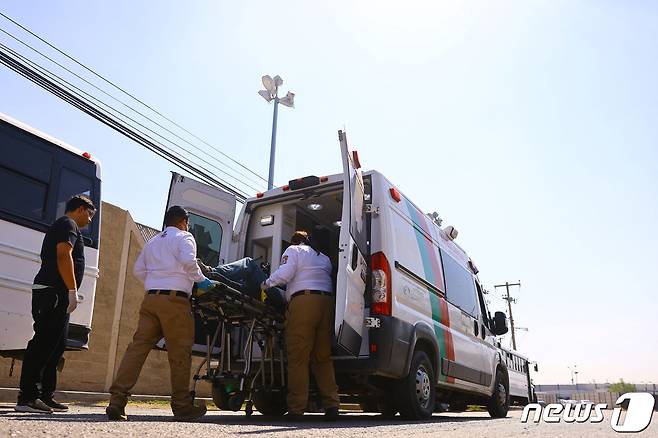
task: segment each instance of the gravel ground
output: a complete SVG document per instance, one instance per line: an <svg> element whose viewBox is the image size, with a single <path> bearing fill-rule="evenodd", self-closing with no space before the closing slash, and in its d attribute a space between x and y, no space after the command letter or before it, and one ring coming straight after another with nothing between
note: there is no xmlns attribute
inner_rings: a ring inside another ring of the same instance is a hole
<svg viewBox="0 0 658 438"><path fill-rule="evenodd" d="M0 404L0 437L111 437L186 437L195 438L231 435L257 435L284 437L332 436L336 438L343 437L389 436L396 437L485 437L489 438L502 437L620 437L609 426L610 411L606 411L605 421L598 424L520 424L520 410L510 411L508 418L492 420L486 413L477 412L436 414L430 421L410 423L399 420L386 420L376 415L348 412L338 423L324 423L320 415L309 415L308 421L291 424L261 416L256 412L250 419L241 412L210 411L201 421L193 423L174 422L169 410L162 407L128 406L129 422L108 422L104 414L104 408L92 406L70 406L70 412L49 415L16 413L11 404ZM655 417L647 430L630 436L658 437L658 425Z"/></svg>

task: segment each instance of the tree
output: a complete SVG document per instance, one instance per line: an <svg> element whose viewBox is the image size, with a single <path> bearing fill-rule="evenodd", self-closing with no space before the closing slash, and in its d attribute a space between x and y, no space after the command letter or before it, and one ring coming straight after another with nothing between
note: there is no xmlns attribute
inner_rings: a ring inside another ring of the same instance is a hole
<svg viewBox="0 0 658 438"><path fill-rule="evenodd" d="M631 392L635 392L637 387L633 384L627 383L622 379L620 379L620 381L616 383L611 384L608 389L609 392L624 393Z"/></svg>

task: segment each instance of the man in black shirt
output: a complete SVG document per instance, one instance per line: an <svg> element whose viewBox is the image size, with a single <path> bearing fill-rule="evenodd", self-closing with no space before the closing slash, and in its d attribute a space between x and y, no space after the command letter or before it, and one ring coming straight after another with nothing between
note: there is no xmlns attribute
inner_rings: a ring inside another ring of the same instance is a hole
<svg viewBox="0 0 658 438"><path fill-rule="evenodd" d="M68 330L69 314L77 308L77 291L82 281L85 267L84 243L80 230L90 223L96 211L96 207L90 199L83 195L75 195L67 202L64 215L56 220L45 234L40 255L42 264L34 280L32 291L32 309L34 336L28 343L24 357L22 367L18 400L15 410L21 412L32 412L51 413L55 411L66 411L68 407L55 401L53 397L56 386L56 367L64 352Z"/></svg>

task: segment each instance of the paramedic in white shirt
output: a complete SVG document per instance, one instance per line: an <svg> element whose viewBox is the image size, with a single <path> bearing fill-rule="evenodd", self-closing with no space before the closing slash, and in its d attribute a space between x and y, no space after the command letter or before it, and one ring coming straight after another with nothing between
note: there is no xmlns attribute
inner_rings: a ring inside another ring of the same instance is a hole
<svg viewBox="0 0 658 438"><path fill-rule="evenodd" d="M329 258L311 245L308 234L304 231L296 231L291 238L292 245L285 250L279 268L264 282L263 287L271 287L287 283L286 298L288 303L286 318L286 340L288 364L288 419L296 420L302 417L308 401L309 369L310 364L320 391L326 420L337 420L339 403L338 392L331 355L334 299L332 292L332 266Z"/></svg>
<svg viewBox="0 0 658 438"><path fill-rule="evenodd" d="M171 206L165 214L165 229L150 240L144 247L135 264L134 273L144 284L146 293L140 309L138 325L132 342L127 349L110 390L111 397L106 412L110 420L127 420L125 408L130 391L136 383L144 363L149 353L159 340L164 337L170 366L171 384L171 407L175 418L179 420L191 420L199 418L206 413L206 406L194 406L189 389L189 383L191 367L191 351L194 339L194 318L191 311L190 297L194 283L198 288L206 290L214 284L202 274L196 262L196 243L192 234L187 231L189 219L187 211L179 206Z"/></svg>

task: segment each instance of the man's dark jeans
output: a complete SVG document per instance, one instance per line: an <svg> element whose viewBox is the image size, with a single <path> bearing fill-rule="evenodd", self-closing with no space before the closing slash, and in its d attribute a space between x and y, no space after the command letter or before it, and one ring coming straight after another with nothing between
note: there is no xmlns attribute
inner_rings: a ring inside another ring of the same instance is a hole
<svg viewBox="0 0 658 438"><path fill-rule="evenodd" d="M66 311L69 303L68 298L68 291L51 288L45 289L36 289L32 291L32 315L34 322L33 326L35 334L29 342L23 359L20 383L19 403L27 403L37 398L51 399L56 388L57 374L57 366L63 355L68 334L69 315ZM41 383L41 390L36 384Z"/></svg>

